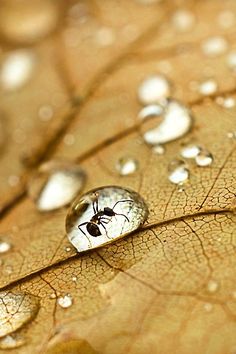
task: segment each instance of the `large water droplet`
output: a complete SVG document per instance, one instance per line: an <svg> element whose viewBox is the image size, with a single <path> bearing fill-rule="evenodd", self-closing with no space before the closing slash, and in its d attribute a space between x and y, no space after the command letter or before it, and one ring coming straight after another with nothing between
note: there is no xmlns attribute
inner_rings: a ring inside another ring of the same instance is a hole
<svg viewBox="0 0 236 354"><path fill-rule="evenodd" d="M69 204L82 188L84 184L85 180L85 174L81 168L77 165L71 162L65 161L61 161L53 160L47 162L40 166L40 167L30 181L28 190L29 194L35 202L38 210L43 211L47 211L56 209Z"/></svg>
<svg viewBox="0 0 236 354"><path fill-rule="evenodd" d="M69 240L79 252L98 247L111 242L128 234L139 228L143 224L147 217L148 211L146 204L139 194L129 189L116 186L108 186L95 189L87 193L75 201L68 213L66 220L66 229Z"/></svg>
<svg viewBox="0 0 236 354"><path fill-rule="evenodd" d="M138 97L141 103L145 105L147 104L151 104L160 102L169 97L170 93L171 86L169 82L164 75L153 75L146 79L142 82L138 89Z"/></svg>
<svg viewBox="0 0 236 354"><path fill-rule="evenodd" d="M228 43L225 38L215 36L217 37L213 37L209 38L203 42L202 47L203 52L206 56L211 57L215 57L222 54L226 51L228 47Z"/></svg>
<svg viewBox="0 0 236 354"><path fill-rule="evenodd" d="M201 147L198 145L193 144L189 144L185 146L181 149L181 150L180 154L183 158L192 159L196 157L199 153L201 151Z"/></svg>
<svg viewBox="0 0 236 354"><path fill-rule="evenodd" d="M60 307L64 308L68 308L72 306L73 300L71 296L70 295L66 295L62 297L59 297L57 301L57 302Z"/></svg>
<svg viewBox="0 0 236 354"><path fill-rule="evenodd" d="M206 150L201 150L197 156L196 155L195 161L197 165L201 167L205 167L210 166L213 162L213 157L211 153Z"/></svg>
<svg viewBox="0 0 236 354"><path fill-rule="evenodd" d="M168 167L169 173L168 178L170 182L180 185L188 181L189 177L189 171L184 161L179 160L175 160L170 163L169 168Z"/></svg>
<svg viewBox="0 0 236 354"><path fill-rule="evenodd" d="M164 112L162 116L162 121L160 118L160 108L158 114L155 115L151 112L145 115L142 113L144 109L140 112L139 117L143 120L144 124L141 125L141 130L143 138L145 142L151 145L155 145L162 144L172 141L181 137L187 133L190 129L192 124L192 116L190 110L188 109L182 104L175 100L168 100L167 104L164 109ZM154 128L147 127L146 121L154 126ZM149 107L145 107L146 110Z"/></svg>
<svg viewBox="0 0 236 354"><path fill-rule="evenodd" d="M130 157L125 157L119 159L116 165L116 168L120 175L123 176L129 175L135 173L138 168L138 161Z"/></svg>
<svg viewBox="0 0 236 354"><path fill-rule="evenodd" d="M7 55L1 66L0 75L0 85L3 90L8 91L13 91L18 89L25 85L30 79L32 75L35 68L36 62L36 56L32 51L28 50L16 50L18 51L11 52Z"/></svg>
<svg viewBox="0 0 236 354"><path fill-rule="evenodd" d="M11 0L2 0L0 6L0 32L6 39L12 42L23 43L32 43L44 37L54 30L58 22L60 6L59 2L51 0L36 0L32 1L24 0L19 1Z"/></svg>
<svg viewBox="0 0 236 354"><path fill-rule="evenodd" d="M16 333L11 334L13 335L8 335L0 339L0 349L11 349L18 348L25 344L25 338Z"/></svg>
<svg viewBox="0 0 236 354"><path fill-rule="evenodd" d="M0 295L0 337L5 336L15 331L33 319L37 313L39 308L39 299L31 294L19 292L1 292Z"/></svg>

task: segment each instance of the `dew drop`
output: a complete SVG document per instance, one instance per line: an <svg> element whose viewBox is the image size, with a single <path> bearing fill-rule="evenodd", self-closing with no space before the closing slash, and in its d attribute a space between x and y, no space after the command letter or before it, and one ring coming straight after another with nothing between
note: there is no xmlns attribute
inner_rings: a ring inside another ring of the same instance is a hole
<svg viewBox="0 0 236 354"><path fill-rule="evenodd" d="M139 194L129 189L116 186L107 186L92 190L76 200L71 207L67 215L66 222L66 229L69 240L79 252L99 247L103 245L125 236L139 228L143 224L147 217L148 211L146 204ZM102 211L102 224L87 224L98 211ZM112 216L109 213L110 208L111 209L117 214ZM104 208L109 208L106 213L104 216Z"/></svg>
<svg viewBox="0 0 236 354"><path fill-rule="evenodd" d="M218 86L216 81L212 79L209 79L203 82L199 85L199 93L205 96L207 96L213 94L217 91Z"/></svg>
<svg viewBox="0 0 236 354"><path fill-rule="evenodd" d="M26 343L25 338L24 338L18 334L13 333L15 334L5 336L1 339L0 340L0 349L11 349L18 348L22 346Z"/></svg>
<svg viewBox="0 0 236 354"><path fill-rule="evenodd" d="M230 53L227 57L227 64L230 69L235 70L236 70L236 51L234 51Z"/></svg>
<svg viewBox="0 0 236 354"><path fill-rule="evenodd" d="M224 53L225 53L228 48L228 43L225 38L216 36L217 37L213 37L209 38L203 42L202 47L203 52L206 56L211 57L215 57Z"/></svg>
<svg viewBox="0 0 236 354"><path fill-rule="evenodd" d="M184 161L179 160L175 160L171 162L168 169L169 171L169 173L168 178L171 183L181 185L184 183L188 181L190 173Z"/></svg>
<svg viewBox="0 0 236 354"><path fill-rule="evenodd" d="M178 9L174 14L172 18L172 22L174 26L178 31L183 32L189 31L193 26L195 22L195 18L194 14L190 11L185 9Z"/></svg>
<svg viewBox="0 0 236 354"><path fill-rule="evenodd" d="M19 292L6 292L0 292L0 337L6 336L6 335L10 334L20 328L25 324L32 320L36 315L39 309L39 299L31 294Z"/></svg>
<svg viewBox="0 0 236 354"><path fill-rule="evenodd" d="M188 109L182 104L175 100L168 100L163 113L161 116L160 108L156 115L151 112L148 114L144 114L143 111L149 107L146 107L140 112L139 117L143 120L145 124L142 124L140 128L144 140L147 144L154 145L164 144L177 139L185 135L190 129L192 125L192 116L190 110ZM148 126L147 128L147 123L152 124L152 127Z"/></svg>
<svg viewBox="0 0 236 354"><path fill-rule="evenodd" d="M204 306L205 311L207 312L211 312L213 308L213 305L210 303L205 303Z"/></svg>
<svg viewBox="0 0 236 354"><path fill-rule="evenodd" d="M36 58L35 53L29 50L25 50L17 50L13 52L8 53L1 66L0 75L0 85L4 91L13 91L19 89L27 83L31 78L33 74L36 64Z"/></svg>
<svg viewBox="0 0 236 354"><path fill-rule="evenodd" d="M7 241L1 238L0 239L0 254L7 253L12 247L12 245Z"/></svg>
<svg viewBox="0 0 236 354"><path fill-rule="evenodd" d="M198 145L192 144L188 144L181 149L180 153L181 157L189 159L193 159L194 158L198 155L201 150L201 147Z"/></svg>
<svg viewBox="0 0 236 354"><path fill-rule="evenodd" d="M123 176L129 175L134 173L137 171L138 167L138 161L130 157L124 157L119 159L116 165L116 168L120 175Z"/></svg>
<svg viewBox="0 0 236 354"><path fill-rule="evenodd" d="M197 166L204 167L210 166L213 162L213 157L211 153L206 150L201 150L197 156L195 157L195 161L197 165Z"/></svg>
<svg viewBox="0 0 236 354"><path fill-rule="evenodd" d="M99 29L98 30L95 35L97 44L102 47L106 47L111 45L114 43L115 39L115 33L114 33L112 28L104 27L103 27Z"/></svg>
<svg viewBox="0 0 236 354"><path fill-rule="evenodd" d="M35 202L39 211L46 211L53 210L69 204L82 188L85 181L85 174L81 168L77 164L67 161L52 160L47 162L40 166L36 173L32 177L28 186L28 192L30 196Z"/></svg>
<svg viewBox="0 0 236 354"><path fill-rule="evenodd" d="M138 97L140 102L145 105L150 104L158 103L169 97L170 94L171 86L169 82L164 75L153 75L144 80L140 85L138 89Z"/></svg>
<svg viewBox="0 0 236 354"><path fill-rule="evenodd" d="M153 153L158 155L162 155L165 153L165 149L164 146L160 145L157 145L153 147L152 150Z"/></svg>
<svg viewBox="0 0 236 354"><path fill-rule="evenodd" d="M52 118L54 113L53 108L51 105L43 105L39 108L38 115L41 121L46 122L50 121Z"/></svg>
<svg viewBox="0 0 236 354"><path fill-rule="evenodd" d="M59 306L66 309L67 308L71 307L73 302L73 301L72 297L68 294L66 295L58 298L57 302Z"/></svg>
<svg viewBox="0 0 236 354"><path fill-rule="evenodd" d="M232 97L228 97L224 98L224 99L222 103L222 105L224 108L228 108L229 109L234 107L236 103L234 98Z"/></svg>
<svg viewBox="0 0 236 354"><path fill-rule="evenodd" d="M207 285L207 288L208 292L212 293L216 292L219 286L219 284L214 280L210 280Z"/></svg>
<svg viewBox="0 0 236 354"><path fill-rule="evenodd" d="M220 13L218 17L218 24L219 24L221 28L227 29L235 25L235 19L236 21L235 15L232 11L226 10Z"/></svg>

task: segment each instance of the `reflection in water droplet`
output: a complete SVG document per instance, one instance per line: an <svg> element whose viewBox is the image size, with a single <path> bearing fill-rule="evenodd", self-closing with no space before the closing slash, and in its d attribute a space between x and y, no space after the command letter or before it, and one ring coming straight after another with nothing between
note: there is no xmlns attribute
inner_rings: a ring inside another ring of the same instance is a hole
<svg viewBox="0 0 236 354"><path fill-rule="evenodd" d="M0 295L0 337L5 336L15 331L33 319L37 313L39 308L39 299L32 295L26 293L18 292L1 292Z"/></svg>
<svg viewBox="0 0 236 354"><path fill-rule="evenodd" d="M1 339L0 340L0 349L11 349L18 348L25 344L25 338L24 338L18 334L14 333L14 334L6 336Z"/></svg>
<svg viewBox="0 0 236 354"><path fill-rule="evenodd" d="M194 158L198 155L201 150L201 147L199 145L191 144L187 144L189 145L184 146L181 151L180 154L183 158L193 159Z"/></svg>
<svg viewBox="0 0 236 354"><path fill-rule="evenodd" d="M19 89L27 83L31 79L36 63L36 56L32 51L28 50L18 50L9 53L6 57L1 66L0 77L0 86L6 91L13 91Z"/></svg>
<svg viewBox="0 0 236 354"><path fill-rule="evenodd" d="M169 173L168 178L170 182L180 185L188 181L190 173L184 161L179 160L175 160L170 163L169 168L168 167Z"/></svg>
<svg viewBox="0 0 236 354"><path fill-rule="evenodd" d="M211 153L206 150L201 150L197 156L196 155L195 161L198 166L203 167L210 166L213 162L213 157Z"/></svg>
<svg viewBox="0 0 236 354"><path fill-rule="evenodd" d="M234 51L230 53L227 58L227 64L230 69L235 70L236 70L236 51Z"/></svg>
<svg viewBox="0 0 236 354"><path fill-rule="evenodd" d="M79 252L98 247L115 240L128 234L139 228L143 224L147 217L148 211L146 204L139 194L129 189L115 186L108 186L95 189L82 196L75 201L69 211L66 220L66 229L69 240Z"/></svg>
<svg viewBox="0 0 236 354"><path fill-rule="evenodd" d="M225 38L215 36L217 37L213 37L209 38L203 42L202 47L203 53L208 56L210 57L214 57L223 54L228 48L228 43Z"/></svg>
<svg viewBox="0 0 236 354"><path fill-rule="evenodd" d="M173 100L168 100L164 110L162 121L160 118L160 112L158 115L154 115L153 113L149 115L145 115L142 113L144 109L140 112L139 117L143 120L145 124L142 124L140 128L142 133L143 138L146 143L153 145L163 144L179 138L186 134L190 130L192 123L192 116L190 111L183 105L177 101ZM147 128L147 123L152 124L152 127L148 126Z"/></svg>
<svg viewBox="0 0 236 354"><path fill-rule="evenodd" d="M216 292L219 286L219 284L214 280L210 280L207 285L207 290L211 293L212 293Z"/></svg>
<svg viewBox="0 0 236 354"><path fill-rule="evenodd" d="M210 79L203 82L199 85L199 93L205 96L213 94L217 91L217 88L218 86L216 81L212 79Z"/></svg>
<svg viewBox="0 0 236 354"><path fill-rule="evenodd" d="M56 209L69 204L82 188L84 184L85 180L85 174L79 166L71 162L65 161L61 161L53 160L47 162L40 166L40 167L30 181L28 189L29 194L36 203L37 208L42 211L47 211Z"/></svg>
<svg viewBox="0 0 236 354"><path fill-rule="evenodd" d="M150 104L158 103L169 97L170 93L171 86L168 80L162 75L153 75L142 82L138 89L138 97L141 103L145 105Z"/></svg>
<svg viewBox="0 0 236 354"><path fill-rule="evenodd" d="M116 166L117 171L118 171L121 176L124 176L132 174L137 171L138 167L138 161L130 157L123 157L125 158L120 158L117 163Z"/></svg>
<svg viewBox="0 0 236 354"><path fill-rule="evenodd" d="M165 148L161 145L157 145L152 148L152 152L158 155L163 155L165 152Z"/></svg>
<svg viewBox="0 0 236 354"><path fill-rule="evenodd" d="M51 0L36 0L32 1L24 0L19 1L11 0L2 0L0 4L0 32L5 38L13 42L22 43L32 43L44 37L54 30L58 22L59 16L59 2Z"/></svg>
<svg viewBox="0 0 236 354"><path fill-rule="evenodd" d="M12 247L10 243L2 238L0 236L0 253L4 253L8 252L11 248Z"/></svg>
<svg viewBox="0 0 236 354"><path fill-rule="evenodd" d="M195 22L195 17L193 13L188 10L184 9L178 9L174 14L172 18L172 22L174 26L177 30L182 32L189 31L193 26Z"/></svg>
<svg viewBox="0 0 236 354"><path fill-rule="evenodd" d="M60 307L64 308L68 308L72 305L73 301L72 297L70 295L66 295L62 297L59 297L57 301L57 302Z"/></svg>

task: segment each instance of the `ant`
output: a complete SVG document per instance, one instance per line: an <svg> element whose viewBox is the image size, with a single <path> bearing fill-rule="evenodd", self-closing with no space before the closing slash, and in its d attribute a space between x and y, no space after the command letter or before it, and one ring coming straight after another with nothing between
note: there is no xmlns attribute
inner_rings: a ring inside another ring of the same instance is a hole
<svg viewBox="0 0 236 354"><path fill-rule="evenodd" d="M82 230L81 226L86 225L86 228L89 234L94 237L97 237L102 235L101 230L100 232L99 226L101 225L105 231L107 236L106 226L105 225L109 223L114 216L123 216L129 223L129 220L127 216L123 214L115 213L114 209L118 203L127 202L133 202L133 200L127 200L129 199L117 201L112 208L108 207L104 207L104 209L103 210L99 210L98 203L98 196L96 193L96 198L93 203L93 208L94 214L90 220L90 221L82 223L83 224L78 225L78 227L82 233L86 236L85 232Z"/></svg>

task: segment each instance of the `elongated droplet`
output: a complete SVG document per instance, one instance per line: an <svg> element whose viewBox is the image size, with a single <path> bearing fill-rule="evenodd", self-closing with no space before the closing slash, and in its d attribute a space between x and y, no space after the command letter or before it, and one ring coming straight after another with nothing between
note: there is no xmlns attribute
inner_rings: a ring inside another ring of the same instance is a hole
<svg viewBox="0 0 236 354"><path fill-rule="evenodd" d="M186 165L183 161L179 160L175 160L171 162L169 166L169 174L168 178L171 183L176 184L180 185L188 181L189 177L189 171Z"/></svg>
<svg viewBox="0 0 236 354"><path fill-rule="evenodd" d="M125 157L120 159L119 159L116 165L116 168L120 175L123 176L129 175L135 173L138 168L138 161L130 157Z"/></svg>
<svg viewBox="0 0 236 354"><path fill-rule="evenodd" d="M162 75L153 75L146 79L142 82L138 89L138 97L141 103L145 105L150 104L158 103L164 99L168 98L170 95L170 90L171 86L168 80Z"/></svg>
<svg viewBox="0 0 236 354"><path fill-rule="evenodd" d="M85 174L81 168L76 164L66 161L61 161L53 160L47 162L40 166L40 167L33 177L31 178L28 189L29 194L35 202L37 207L41 211L47 211L56 209L69 204L82 188L84 184L85 180Z"/></svg>
<svg viewBox="0 0 236 354"><path fill-rule="evenodd" d="M152 114L146 115L142 114L143 110L140 112L139 117L144 121L140 129L145 142L151 145L155 145L167 143L176 139L180 138L186 134L190 129L192 125L192 116L190 110L183 105L177 101L173 100L168 100L167 104L164 109L164 112L160 118L160 114L156 115ZM152 127L146 125L149 123Z"/></svg>
<svg viewBox="0 0 236 354"><path fill-rule="evenodd" d="M213 157L211 153L206 150L202 150L196 157L195 160L196 164L201 167L205 167L210 166L213 162Z"/></svg>
<svg viewBox="0 0 236 354"><path fill-rule="evenodd" d="M12 333L33 319L36 315L39 309L39 299L31 294L20 292L6 292L0 292L0 337L2 337Z"/></svg>
<svg viewBox="0 0 236 354"><path fill-rule="evenodd" d="M0 339L0 349L11 349L18 348L24 345L26 341L25 342L25 338L16 333L11 334L13 335L8 335Z"/></svg>
<svg viewBox="0 0 236 354"><path fill-rule="evenodd" d="M146 204L139 194L129 189L116 186L108 186L95 189L85 194L74 202L67 215L66 222L66 229L69 240L79 252L98 247L111 242L128 234L139 228L143 224L147 217L148 211Z"/></svg>
<svg viewBox="0 0 236 354"><path fill-rule="evenodd" d="M18 90L28 82L31 78L36 65L36 56L32 51L28 50L18 50L9 53L6 57L1 66L0 75L0 85L3 90L7 91L11 91Z"/></svg>
<svg viewBox="0 0 236 354"><path fill-rule="evenodd" d="M198 145L193 144L189 144L185 146L181 149L181 150L180 154L183 158L192 159L196 157L199 153L201 151L201 147Z"/></svg>

